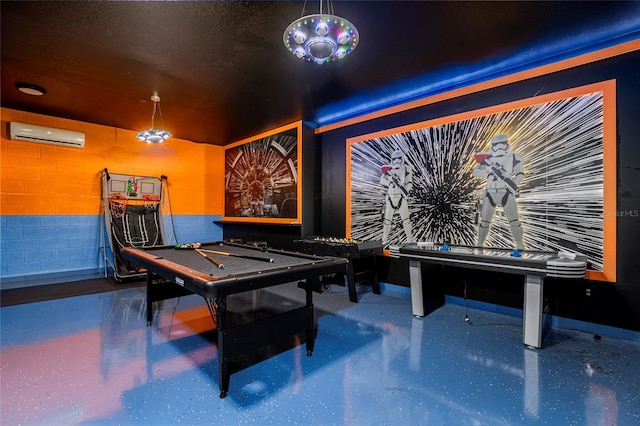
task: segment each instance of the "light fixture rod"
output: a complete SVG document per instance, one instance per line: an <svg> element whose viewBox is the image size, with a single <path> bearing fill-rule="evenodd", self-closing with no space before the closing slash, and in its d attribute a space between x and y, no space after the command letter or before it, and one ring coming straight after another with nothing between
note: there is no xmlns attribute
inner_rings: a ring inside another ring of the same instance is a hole
<svg viewBox="0 0 640 426"><path fill-rule="evenodd" d="M160 116L161 120L161 124L163 129L165 127L162 114L160 103L160 98L157 94L153 94L150 99L152 100L154 104L153 106L153 110L151 122L151 128L155 130L155 124L154 126L155 120L156 110L157 110Z"/></svg>
<svg viewBox="0 0 640 426"><path fill-rule="evenodd" d="M333 4L331 0L326 0L327 8L327 13L331 15L333 15L334 14L333 9ZM306 8L307 0L305 0L303 4L303 7L302 12L300 16L301 18L304 16ZM322 0L320 0L319 3L319 12L322 16L323 12L323 4Z"/></svg>
<svg viewBox="0 0 640 426"><path fill-rule="evenodd" d="M157 101L154 100L153 103L153 109L151 121L151 128L154 129L155 127L154 122L156 111Z"/></svg>

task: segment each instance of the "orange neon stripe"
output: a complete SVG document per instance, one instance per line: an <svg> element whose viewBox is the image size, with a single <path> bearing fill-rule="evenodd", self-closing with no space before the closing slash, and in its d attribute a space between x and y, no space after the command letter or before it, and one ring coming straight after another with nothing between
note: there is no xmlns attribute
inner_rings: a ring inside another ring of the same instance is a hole
<svg viewBox="0 0 640 426"><path fill-rule="evenodd" d="M617 120L616 103L616 80L611 80L603 83L604 88L603 93L603 187L604 204L603 233L603 278L594 273L591 279L615 282L617 273L617 215L609 212L617 212L617 130L616 126Z"/></svg>
<svg viewBox="0 0 640 426"><path fill-rule="evenodd" d="M302 121L295 121L297 122L290 123L274 129L269 130L253 136L251 136L224 146L225 149L236 147L236 146L255 141L255 140L274 135L292 129L297 128L299 132L301 132L302 126Z"/></svg>
<svg viewBox="0 0 640 426"><path fill-rule="evenodd" d="M345 210L346 218L346 225L345 238L351 238L351 177L351 149L352 141L349 139L347 139L346 144L346 180L345 178L346 186L346 212Z"/></svg>
<svg viewBox="0 0 640 426"><path fill-rule="evenodd" d="M318 134L360 123L442 101L451 99L478 92L560 71L635 51L640 49L640 40L634 40L622 44L557 62L479 83L409 102L339 122L317 128L314 134Z"/></svg>
<svg viewBox="0 0 640 426"><path fill-rule="evenodd" d="M604 204L603 233L603 271L587 271L587 279L616 282L616 205L617 187L616 178L617 174L616 161L616 80L610 80L601 82L560 91L475 110L429 120L349 138L346 141L346 156L347 166L346 185L346 235L350 237L351 223L351 166L351 148L354 143L377 138L393 134L404 133L414 130L479 117L530 106L602 91L603 95L603 198Z"/></svg>
<svg viewBox="0 0 640 426"><path fill-rule="evenodd" d="M297 150L297 156L298 160L297 169L298 176L297 177L298 181L297 188L297 224L302 224L303 212L302 208L303 190L303 145L304 141L303 136L302 120L294 123L297 130L298 139Z"/></svg>

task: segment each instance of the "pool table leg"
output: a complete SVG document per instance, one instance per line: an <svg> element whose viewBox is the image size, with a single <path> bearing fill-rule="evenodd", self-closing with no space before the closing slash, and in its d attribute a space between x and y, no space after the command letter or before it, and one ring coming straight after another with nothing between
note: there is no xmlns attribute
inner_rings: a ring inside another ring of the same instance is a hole
<svg viewBox="0 0 640 426"><path fill-rule="evenodd" d="M230 379L229 361L225 354L224 335L226 331L227 324L226 311L226 297L219 297L213 306L215 317L217 332L218 362L218 372L219 380L220 398L225 398L229 389Z"/></svg>
<svg viewBox="0 0 640 426"><path fill-rule="evenodd" d="M311 308L309 311L310 318L307 319L308 326L305 333L306 343L305 342L307 354L306 352L307 357L311 357L314 349L315 339L315 333L313 313L313 288L319 283L320 279L318 276L313 278L309 278L308 281L304 287L305 291L306 299L306 306Z"/></svg>

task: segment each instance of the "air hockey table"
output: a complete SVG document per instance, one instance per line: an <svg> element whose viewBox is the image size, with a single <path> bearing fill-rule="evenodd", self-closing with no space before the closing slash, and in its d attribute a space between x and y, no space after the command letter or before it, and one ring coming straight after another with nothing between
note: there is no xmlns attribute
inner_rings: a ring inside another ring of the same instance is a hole
<svg viewBox="0 0 640 426"><path fill-rule="evenodd" d="M410 243L391 249L391 255L409 260L409 272L413 315L419 317L425 316L422 282L422 262L436 264L522 275L524 276L523 333L523 343L529 347L541 348L544 335L543 325L544 307L543 295L545 278L557 278L580 279L585 277L587 265L587 256L566 252L526 251L518 251L510 249L490 248L471 246L453 246L428 243Z"/></svg>
<svg viewBox="0 0 640 426"><path fill-rule="evenodd" d="M245 245L219 242L178 246L157 246L142 248L125 247L122 251L123 256L147 271L146 299L147 307L147 325L151 325L153 318L153 302L195 293L205 299L217 332L218 364L220 398L226 397L229 387L231 371L230 364L237 357L275 342L283 338L305 332L307 356L311 356L315 340L312 285L324 274L345 273L348 260L341 258L323 257ZM296 281L306 292L306 305L232 327L227 319L226 296Z"/></svg>

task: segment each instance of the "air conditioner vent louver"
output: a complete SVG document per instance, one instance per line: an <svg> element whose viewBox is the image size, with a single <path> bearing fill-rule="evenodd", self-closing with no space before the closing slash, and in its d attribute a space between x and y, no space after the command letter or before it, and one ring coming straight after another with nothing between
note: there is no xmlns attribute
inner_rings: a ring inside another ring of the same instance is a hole
<svg viewBox="0 0 640 426"><path fill-rule="evenodd" d="M49 144L77 148L83 148L85 143L85 134L81 132L46 127L16 122L10 122L10 139L17 140Z"/></svg>

